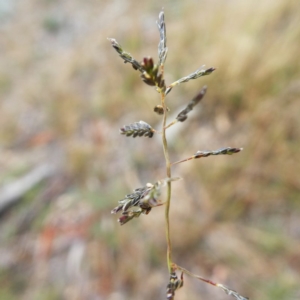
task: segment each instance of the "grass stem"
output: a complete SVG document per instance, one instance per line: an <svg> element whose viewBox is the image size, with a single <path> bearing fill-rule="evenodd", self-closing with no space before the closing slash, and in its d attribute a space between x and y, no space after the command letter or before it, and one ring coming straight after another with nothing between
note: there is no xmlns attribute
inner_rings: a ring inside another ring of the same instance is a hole
<svg viewBox="0 0 300 300"><path fill-rule="evenodd" d="M167 246L167 262L168 268L170 275L172 272L172 250L170 232L170 227L169 216L171 197L171 181L168 181L167 186L167 196L165 208L165 222ZM164 110L163 120L162 131L162 140L165 160L166 162L166 173L168 178L171 178L171 165L169 156L167 140L166 135L166 126L167 112L167 108L165 102L165 95L162 91L161 96L161 104Z"/></svg>

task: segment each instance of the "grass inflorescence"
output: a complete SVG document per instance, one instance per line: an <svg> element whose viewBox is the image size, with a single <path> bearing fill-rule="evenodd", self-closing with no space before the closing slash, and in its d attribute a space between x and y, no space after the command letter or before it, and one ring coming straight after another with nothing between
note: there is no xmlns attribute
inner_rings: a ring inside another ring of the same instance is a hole
<svg viewBox="0 0 300 300"><path fill-rule="evenodd" d="M146 57L140 62L132 57L129 53L124 51L120 44L113 38L109 38L111 44L125 63L130 63L134 69L139 71L142 81L148 85L155 88L160 96L161 104L154 106L154 111L162 116L162 125L160 129L156 130L150 125L144 121L135 122L120 128L120 134L130 137L141 137L143 136L151 138L155 133L160 134L162 139L162 145L166 167L166 179L158 180L155 184L148 183L144 186L136 189L131 193L126 195L111 212L114 214L121 212L121 216L118 220L121 225L141 216L149 214L152 208L165 205L165 226L167 246L167 264L169 272L169 281L167 285L166 299L171 300L175 299L175 292L184 285L184 274L188 275L202 281L221 289L238 300L244 300L249 299L224 285L201 277L176 264L172 259L172 249L170 227L170 210L171 200L172 182L179 178L171 176L172 166L194 159L207 157L213 155L231 155L240 152L243 148L227 147L210 151L202 151L198 150L195 154L187 158L172 162L169 153L166 131L177 122L183 122L187 120L188 115L203 98L208 88L205 85L188 104L177 116L174 120L167 124L168 114L170 110L167 106L167 101L166 97L175 86L213 73L216 69L213 67L206 69L202 66L192 73L177 80L169 85L166 85L164 77L164 69L168 51L167 45L166 28L165 20L163 11L161 11L157 22L160 38L158 46L158 63L155 65L153 57ZM166 199L161 199L161 187L167 187ZM182 272L178 278L177 271Z"/></svg>

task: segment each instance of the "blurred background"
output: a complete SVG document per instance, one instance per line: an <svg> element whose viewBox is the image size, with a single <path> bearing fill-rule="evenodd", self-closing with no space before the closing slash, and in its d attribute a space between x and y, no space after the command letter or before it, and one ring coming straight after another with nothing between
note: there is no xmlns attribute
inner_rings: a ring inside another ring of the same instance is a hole
<svg viewBox="0 0 300 300"><path fill-rule="evenodd" d="M300 145L300 34L299 1L285 0L244 1L232 0L170 1L102 0L1 0L0 5L0 152L0 299L44 300L61 299L164 299L168 279L163 207L154 208L150 213L121 226L110 212L124 196L137 188L166 177L160 138L129 138L119 135L119 127L142 120L159 129L162 118L152 110L160 101L156 90L142 83L138 72L123 63L106 38L114 38L138 60L150 55L157 61L158 31L155 22L162 7L165 11L169 52L165 68L167 85L204 65L218 68L212 75L185 83L173 89L167 99L171 117L177 114L204 85L208 85L208 91L202 103L191 112L187 121L173 126L168 135L172 161L187 157L199 150L211 150L229 146L245 148L241 153L231 156L219 156L196 160L174 166L173 175L184 179L174 183L171 210L171 224L174 261L193 272L207 278L227 285L252 299L292 300L300 298L300 162L298 153ZM185 286L177 292L177 299L232 299L219 289L185 276Z"/></svg>

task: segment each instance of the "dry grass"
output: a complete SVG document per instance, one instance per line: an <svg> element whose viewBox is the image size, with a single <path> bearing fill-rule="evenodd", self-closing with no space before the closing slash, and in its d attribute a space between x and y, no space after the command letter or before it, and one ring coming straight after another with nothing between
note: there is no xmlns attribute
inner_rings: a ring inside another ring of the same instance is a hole
<svg viewBox="0 0 300 300"><path fill-rule="evenodd" d="M163 233L163 209L158 208L149 215L120 228L110 211L117 201L134 188L164 177L163 153L155 139L131 140L118 134L119 127L142 119L154 127L161 119L150 112L159 100L155 91L142 84L137 73L119 60L106 38L114 37L136 58L157 54L158 33L154 22L162 5L158 0L143 4L139 1L114 1L103 3L92 1L25 0L8 2L7 10L0 6L1 53L0 68L1 116L0 121L1 168L0 179L3 186L15 180L42 162L50 161L60 166L56 178L50 178L27 193L18 204L1 216L0 253L0 299L164 299L167 272L165 260L165 237ZM189 162L174 168L174 174L185 179L174 184L173 201L177 204L170 209L175 261L196 273L226 284L253 299L291 300L299 298L300 248L300 186L298 149L300 141L300 63L298 57L300 42L299 5L298 1L217 1L166 1L164 8L166 16L169 54L166 64L166 79L171 82L194 71L203 64L218 68L212 75L176 87L169 95L169 106L174 114L182 108L204 84L208 84L208 92L200 109L195 109L184 124L177 124L170 137L174 161L194 154L198 150L215 149L225 146L244 147L242 154L231 157L218 157ZM178 299L228 299L222 292L186 277L185 287L177 293Z"/></svg>

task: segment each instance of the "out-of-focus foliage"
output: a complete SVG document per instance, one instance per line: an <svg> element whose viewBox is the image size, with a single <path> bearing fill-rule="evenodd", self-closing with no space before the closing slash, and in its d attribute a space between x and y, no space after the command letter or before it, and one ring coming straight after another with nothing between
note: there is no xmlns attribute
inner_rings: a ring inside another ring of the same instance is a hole
<svg viewBox="0 0 300 300"><path fill-rule="evenodd" d="M152 110L159 102L157 92L141 82L138 72L121 62L106 37L113 37L138 60L149 55L156 57L159 35L155 21L163 5L166 17L168 46L168 57L165 68L167 85L203 66L218 68L213 74L178 86L167 97L170 114L176 116L203 85L209 86L205 98L189 116L187 121L173 126L168 136L175 161L188 157L196 151L226 147L243 147L244 151L236 156L220 156L187 162L174 167L173 175L185 179L175 183L171 208L171 223L174 260L193 272L226 284L252 299L288 300L300 298L299 284L300 276L300 167L298 150L300 146L300 62L299 58L300 38L299 1L278 0L252 1L248 0L210 1L117 1L7 0L0 3L0 92L1 102L0 135L0 200L4 189L32 174L41 176L32 187L19 195L12 206L1 213L0 250L0 299L146 299L164 299L168 277L166 265L163 208L157 208L149 215L140 217L121 227L110 213L116 202L135 188L165 177L163 154L157 139L129 139L119 134L119 127L142 120L154 126L162 119ZM185 288L177 292L178 299L226 299L221 291L185 277Z"/></svg>

